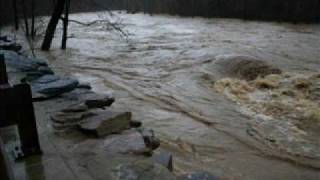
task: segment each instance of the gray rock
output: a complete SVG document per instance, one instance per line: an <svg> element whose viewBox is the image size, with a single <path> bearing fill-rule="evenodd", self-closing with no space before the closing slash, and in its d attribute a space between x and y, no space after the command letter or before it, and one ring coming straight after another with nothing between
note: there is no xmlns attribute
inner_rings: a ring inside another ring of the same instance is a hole
<svg viewBox="0 0 320 180"><path fill-rule="evenodd" d="M89 110L87 106L86 105L81 103L82 104L75 104L68 107L60 111L66 113L70 113L83 112Z"/></svg>
<svg viewBox="0 0 320 180"><path fill-rule="evenodd" d="M140 129L139 130L139 131L142 135L144 139L145 143L147 147L153 150L157 149L160 145L160 141L159 139L155 137L153 130L149 130L142 128Z"/></svg>
<svg viewBox="0 0 320 180"><path fill-rule="evenodd" d="M48 96L55 96L71 91L77 87L78 83L78 81L74 79L68 78L62 78L52 75L45 75L31 82L32 90L38 93L44 94Z"/></svg>
<svg viewBox="0 0 320 180"><path fill-rule="evenodd" d="M85 101L85 103L88 107L89 108L103 108L107 106L110 106L115 100L114 98L109 95L105 95L95 94L94 95L88 96Z"/></svg>
<svg viewBox="0 0 320 180"><path fill-rule="evenodd" d="M0 49L4 50L15 51L17 52L21 50L22 48L22 46L21 45L14 42L8 42L0 41Z"/></svg>
<svg viewBox="0 0 320 180"><path fill-rule="evenodd" d="M30 83L41 84L46 84L60 80L61 78L57 76L53 75L46 75L33 81Z"/></svg>
<svg viewBox="0 0 320 180"><path fill-rule="evenodd" d="M132 112L116 112L108 110L104 110L106 111L101 111L94 116L87 118L86 118L85 122L84 122L79 125L81 130L82 129L84 132L88 132L93 134L99 137L107 135L114 133L118 133L129 128L130 127L131 113Z"/></svg>
<svg viewBox="0 0 320 180"><path fill-rule="evenodd" d="M139 132L132 130L127 130L122 133L122 134L109 137L108 137L103 141L104 149L105 150L109 153L113 153L130 154L142 155L148 153L150 153L150 149L147 148L144 142L144 140L142 136Z"/></svg>
<svg viewBox="0 0 320 180"><path fill-rule="evenodd" d="M16 52L4 50L0 50L0 54L4 54L5 58L5 59L7 66L9 66L19 72L19 71L22 72L37 71L37 70L39 66L37 63L31 60L24 56L22 56L16 53Z"/></svg>
<svg viewBox="0 0 320 180"><path fill-rule="evenodd" d="M114 169L114 179L121 180L175 180L176 178L164 167L156 163L151 162L146 160L140 160L132 163L124 164L122 164L118 166Z"/></svg>
<svg viewBox="0 0 320 180"><path fill-rule="evenodd" d="M46 60L37 58L29 58L29 60L39 65L40 66L48 66L48 64Z"/></svg>
<svg viewBox="0 0 320 180"><path fill-rule="evenodd" d="M1 42L1 41L6 42L11 42L12 40L7 36L0 36L0 44Z"/></svg>
<svg viewBox="0 0 320 180"><path fill-rule="evenodd" d="M195 171L197 172L193 172L189 174L182 175L182 176L177 179L181 180L216 180L220 179L214 176L208 172L204 171Z"/></svg>
<svg viewBox="0 0 320 180"><path fill-rule="evenodd" d="M173 171L173 159L172 154L167 152L161 151L159 152L157 152L153 153L151 159L155 162L160 164L167 168L169 171Z"/></svg>
<svg viewBox="0 0 320 180"><path fill-rule="evenodd" d="M96 115L94 113L90 112L71 113L58 112L50 117L52 121L63 124L66 123L78 123L88 117Z"/></svg>

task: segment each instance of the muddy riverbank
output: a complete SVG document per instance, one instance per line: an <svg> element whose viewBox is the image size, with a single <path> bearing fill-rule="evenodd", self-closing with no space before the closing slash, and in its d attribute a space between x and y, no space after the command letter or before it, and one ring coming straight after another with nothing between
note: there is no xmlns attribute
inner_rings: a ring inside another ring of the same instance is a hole
<svg viewBox="0 0 320 180"><path fill-rule="evenodd" d="M181 18L169 16L151 16L139 14L132 15L120 14L126 29L130 34L129 39L125 40L117 35L106 30L104 24L96 24L88 27L75 24L71 24L70 29L71 37L68 42L68 48L65 52L59 49L60 39L56 38L51 52L36 51L38 55L47 58L54 69L61 74L73 75L83 81L91 83L95 92L113 92L117 100L115 107L129 109L133 114L133 119L141 120L146 126L152 128L159 135L163 148L173 153L175 158L175 173L179 174L197 169L206 170L218 176L235 179L320 179L319 160L316 156L293 155L298 152L288 153L266 143L265 138L255 138L249 132L251 122L259 123L254 117L242 112L241 106L231 101L208 85L211 80L215 83L216 75L212 67L218 55L238 54L254 56L280 68L283 72L298 73L319 73L320 65L320 25L299 25L246 21L231 19L223 19ZM98 18L97 14L78 14L71 17L75 19L88 22ZM273 121L262 121L272 127L278 125ZM60 37L60 30L55 37ZM316 151L318 147L311 149Z"/></svg>

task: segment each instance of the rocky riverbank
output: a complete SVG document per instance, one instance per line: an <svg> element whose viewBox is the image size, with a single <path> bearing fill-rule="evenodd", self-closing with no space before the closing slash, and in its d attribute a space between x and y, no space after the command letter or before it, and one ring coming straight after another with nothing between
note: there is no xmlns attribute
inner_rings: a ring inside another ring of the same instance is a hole
<svg viewBox="0 0 320 180"><path fill-rule="evenodd" d="M116 102L111 93L99 94L92 91L90 85L81 83L75 78L56 75L45 59L34 58L22 53L22 47L7 36L2 36L0 40L0 54L4 54L10 84L29 83L32 88L32 93L36 114L39 133L43 155L38 157L31 157L21 162L14 163L15 175L17 179L32 179L36 178L57 179L124 179L147 179L194 179L217 179L206 172L196 172L176 177L173 173L173 156L160 148L160 141L151 129L147 129L141 122L132 119L132 112L114 108L111 105ZM6 140L8 148L12 143L16 143L16 137L9 136ZM9 129L8 131L2 130L2 134L7 138L6 133L13 131Z"/></svg>

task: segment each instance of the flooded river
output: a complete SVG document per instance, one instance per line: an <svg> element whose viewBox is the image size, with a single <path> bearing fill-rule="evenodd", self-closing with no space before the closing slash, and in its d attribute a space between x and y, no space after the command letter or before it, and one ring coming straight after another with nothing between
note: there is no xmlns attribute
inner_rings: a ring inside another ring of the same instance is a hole
<svg viewBox="0 0 320 180"><path fill-rule="evenodd" d="M85 82L90 82L95 91L102 93L112 92L116 98L115 107L132 111L134 119L142 121L146 127L153 129L162 142L162 149L173 152L175 171L177 174L192 170L206 170L214 174L232 179L320 179L319 160L315 160L317 165L309 165L306 159L299 161L290 156L275 150L248 134L248 124L251 118L241 113L238 106L208 86L208 81L213 74L209 68L217 55L234 54L250 55L263 59L279 67L284 71L301 73L308 72L319 72L320 66L320 25L298 25L225 19L183 18L163 15L153 16L138 14L118 14L129 35L128 39L121 38L117 33L107 31L105 25L101 23L88 26L71 23L69 32L71 36L68 41L68 48L65 52L59 49L60 45L61 29L58 31L51 51L47 53L41 52L36 53L49 59L51 65L57 72L74 76ZM89 22L100 18L94 13L72 15L71 18L84 22Z"/></svg>

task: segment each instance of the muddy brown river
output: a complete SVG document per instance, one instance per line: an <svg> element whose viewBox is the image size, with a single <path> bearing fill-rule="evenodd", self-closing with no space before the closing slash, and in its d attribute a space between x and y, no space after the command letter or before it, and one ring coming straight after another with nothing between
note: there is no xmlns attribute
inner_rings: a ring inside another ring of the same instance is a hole
<svg viewBox="0 0 320 180"><path fill-rule="evenodd" d="M61 29L59 29L50 52L36 52L48 59L55 70L62 74L72 75L84 82L89 82L93 87L94 91L101 93L113 93L116 98L115 107L132 111L134 119L142 121L146 127L153 129L162 142L161 148L173 153L174 158L175 174L193 170L206 170L220 176L232 179L320 179L319 159L298 159L269 146L248 134L248 124L251 118L241 113L237 105L207 86L208 77L214 76L209 68L217 55L230 54L238 54L255 56L279 67L284 71L300 73L309 72L319 72L320 66L320 25L297 25L282 23L260 22L225 19L185 18L161 15L153 16L138 14L116 14L121 18L126 30L129 34L128 39L121 38L117 33L108 31L103 23L87 26L71 23L69 33L68 48L65 52L59 49L60 45ZM99 15L95 13L71 15L71 18L84 22L88 22L99 19ZM316 162L311 164L308 160Z"/></svg>

